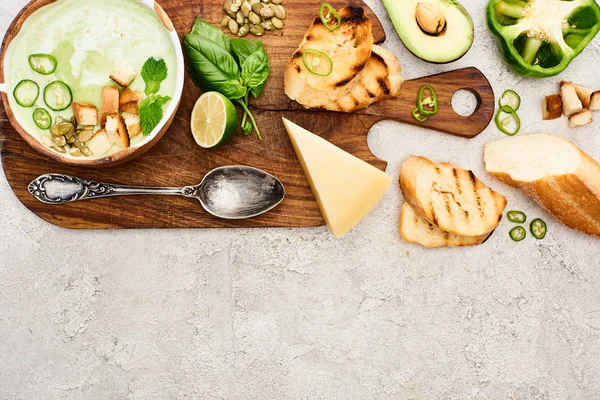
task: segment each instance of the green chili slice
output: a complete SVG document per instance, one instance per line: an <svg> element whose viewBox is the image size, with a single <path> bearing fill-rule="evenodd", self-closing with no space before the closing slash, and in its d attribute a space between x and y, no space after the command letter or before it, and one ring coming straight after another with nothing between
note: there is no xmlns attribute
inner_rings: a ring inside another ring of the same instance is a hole
<svg viewBox="0 0 600 400"><path fill-rule="evenodd" d="M412 114L413 118L420 122L424 122L428 120L428 116L422 115L418 107L417 106L414 110L413 108Z"/></svg>
<svg viewBox="0 0 600 400"><path fill-rule="evenodd" d="M25 107L30 107L34 105L39 95L40 88L39 88L38 84L30 80L26 79L19 82L13 91L13 95L16 101L20 106Z"/></svg>
<svg viewBox="0 0 600 400"><path fill-rule="evenodd" d="M57 66L57 62L56 58L51 55L47 54L33 54L28 57L29 65L34 71L43 75L50 75L56 70Z"/></svg>
<svg viewBox="0 0 600 400"><path fill-rule="evenodd" d="M509 136L513 136L517 134L520 130L521 122L515 110L508 106L501 106L497 113L496 112L495 121L496 125L500 131ZM511 116L515 121L516 127L514 131L510 131L506 128L507 122L506 124L505 118L502 118L502 113L508 114L510 119Z"/></svg>
<svg viewBox="0 0 600 400"><path fill-rule="evenodd" d="M327 3L323 3L320 7L319 14L321 20L323 24L328 30L333 31L337 29L341 26L341 18L338 12L331 5ZM335 18L335 23L336 24L332 25L333 18Z"/></svg>
<svg viewBox="0 0 600 400"><path fill-rule="evenodd" d="M515 112L519 110L521 102L521 98L515 91L511 90L506 90L499 99L498 102L499 107L507 106L513 109Z"/></svg>
<svg viewBox="0 0 600 400"><path fill-rule="evenodd" d="M318 50L314 49L306 49L303 51L302 58L303 62L308 71L316 75L323 76L328 76L332 71L333 67L333 63L330 57L324 53ZM325 59L328 63L328 67L326 71L318 71L317 69L321 64L321 59ZM311 63L307 58L308 53L314 55Z"/></svg>
<svg viewBox="0 0 600 400"><path fill-rule="evenodd" d="M507 217L510 222L517 223L525 223L527 219L526 214L520 211L512 210L507 213Z"/></svg>
<svg viewBox="0 0 600 400"><path fill-rule="evenodd" d="M52 119L51 116L47 110L43 108L38 108L34 111L33 115L33 119L35 123L39 128L44 130L49 129L52 123Z"/></svg>
<svg viewBox="0 0 600 400"><path fill-rule="evenodd" d="M436 114L438 110L437 94L435 90L432 86L428 85L424 85L419 89L417 101L417 107L420 114L428 117ZM433 108L431 110L423 108L427 105L423 103L425 102L423 97L426 90L428 90L430 94L431 100L431 104L429 105Z"/></svg>
<svg viewBox="0 0 600 400"><path fill-rule="evenodd" d="M522 227L521 226L517 226L510 231L510 236L513 241L519 242L525 239L526 235L526 230Z"/></svg>
<svg viewBox="0 0 600 400"><path fill-rule="evenodd" d="M542 239L546 236L547 230L547 226L546 224L543 220L539 219L535 219L531 222L530 227L530 231L533 236L537 239Z"/></svg>

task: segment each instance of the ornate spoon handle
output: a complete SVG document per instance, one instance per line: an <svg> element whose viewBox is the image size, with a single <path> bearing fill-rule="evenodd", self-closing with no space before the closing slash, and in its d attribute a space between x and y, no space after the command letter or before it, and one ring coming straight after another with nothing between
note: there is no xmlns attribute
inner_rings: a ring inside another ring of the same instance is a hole
<svg viewBox="0 0 600 400"><path fill-rule="evenodd" d="M30 183L28 190L35 198L44 203L49 204L63 204L76 201L113 196L128 195L174 195L191 196L195 191L190 187L181 188L163 187L140 187L110 184L98 182L61 174L46 174L39 177Z"/></svg>

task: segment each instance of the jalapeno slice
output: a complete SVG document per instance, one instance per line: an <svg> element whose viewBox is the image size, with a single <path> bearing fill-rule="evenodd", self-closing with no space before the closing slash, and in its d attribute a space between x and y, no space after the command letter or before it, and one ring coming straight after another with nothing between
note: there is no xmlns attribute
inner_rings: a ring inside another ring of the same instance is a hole
<svg viewBox="0 0 600 400"><path fill-rule="evenodd" d="M333 31L337 29L341 26L341 18L337 11L331 5L327 3L323 3L320 7L319 14L321 20L323 24L328 30ZM333 23L335 18L335 22L332 26L332 21Z"/></svg>
<svg viewBox="0 0 600 400"><path fill-rule="evenodd" d="M498 104L501 108L505 106L512 108L515 112L519 110L521 102L520 96L514 91L509 89L505 91L499 99Z"/></svg>
<svg viewBox="0 0 600 400"><path fill-rule="evenodd" d="M55 81L47 85L44 91L44 100L47 106L54 111L60 111L64 110L70 106L72 102L72 93L70 87L61 81Z"/></svg>
<svg viewBox="0 0 600 400"><path fill-rule="evenodd" d="M13 91L13 95L16 101L20 106L25 107L30 107L34 105L39 95L39 88L38 84L30 80L26 79L19 82Z"/></svg>
<svg viewBox="0 0 600 400"><path fill-rule="evenodd" d="M530 231L533 236L537 239L542 239L546 236L547 230L547 226L546 224L543 220L539 219L535 219L531 222L530 227Z"/></svg>
<svg viewBox="0 0 600 400"><path fill-rule="evenodd" d="M420 114L428 117L436 114L438 110L438 105L437 94L435 90L431 85L425 85L420 88L418 92L417 103L417 107ZM428 98L424 100L424 96L426 89L430 93ZM432 108L430 109L425 109L426 105Z"/></svg>
<svg viewBox="0 0 600 400"><path fill-rule="evenodd" d="M496 125L500 131L509 136L513 136L517 134L520 129L521 123L520 119L515 110L508 106L501 106L497 113L496 112L495 121ZM515 123L515 129L511 131L505 127L510 124L512 118ZM505 119L502 115L503 113L508 115Z"/></svg>
<svg viewBox="0 0 600 400"><path fill-rule="evenodd" d="M413 108L412 114L413 118L420 122L424 122L428 120L428 116L422 115L418 107L417 106L414 110Z"/></svg>
<svg viewBox="0 0 600 400"><path fill-rule="evenodd" d="M51 116L47 110L43 108L38 108L34 111L33 115L33 119L35 123L39 128L44 130L49 129L52 123L52 119Z"/></svg>
<svg viewBox="0 0 600 400"><path fill-rule="evenodd" d="M517 226L510 231L510 236L513 241L519 242L525 239L526 235L526 230L522 227L521 226Z"/></svg>
<svg viewBox="0 0 600 400"><path fill-rule="evenodd" d="M517 223L522 224L520 223L525 223L527 219L526 214L520 211L514 210L507 212L507 217L510 222Z"/></svg>
<svg viewBox="0 0 600 400"><path fill-rule="evenodd" d="M323 76L328 76L332 71L333 67L333 63L330 57L324 53L318 50L314 49L305 49L302 54L302 58L304 65L308 70L310 72L316 75ZM316 69L322 66L321 61L323 58L328 64L324 69L320 70ZM313 55L311 60L308 59L308 55Z"/></svg>
<svg viewBox="0 0 600 400"><path fill-rule="evenodd" d="M56 58L51 55L47 54L31 54L28 59L30 67L35 71L43 75L50 75L56 70L57 66L57 62Z"/></svg>

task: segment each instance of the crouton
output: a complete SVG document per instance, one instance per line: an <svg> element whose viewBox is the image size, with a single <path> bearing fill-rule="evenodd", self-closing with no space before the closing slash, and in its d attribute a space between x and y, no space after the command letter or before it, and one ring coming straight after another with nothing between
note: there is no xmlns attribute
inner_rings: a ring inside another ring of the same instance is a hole
<svg viewBox="0 0 600 400"><path fill-rule="evenodd" d="M136 114L130 113L123 113L123 117L126 127L128 133L130 138L136 137L138 135L142 132L142 130L139 117L136 110Z"/></svg>
<svg viewBox="0 0 600 400"><path fill-rule="evenodd" d="M139 103L143 100L144 94L140 92L136 91L133 90L129 88L125 88L121 93L119 101L119 104L122 105L132 102L136 102Z"/></svg>
<svg viewBox="0 0 600 400"><path fill-rule="evenodd" d="M106 130L110 142L119 146L119 147L126 148L130 146L129 136L127 132L125 124L121 116L117 114L107 116L106 126Z"/></svg>
<svg viewBox="0 0 600 400"><path fill-rule="evenodd" d="M119 110L119 89L114 86L105 86L102 91L102 95L100 113L100 120L101 126L105 126L108 115L118 114Z"/></svg>
<svg viewBox="0 0 600 400"><path fill-rule="evenodd" d="M583 105L581 101L578 96L574 86L571 82L563 82L562 87L561 85L560 93L563 105L563 111L564 115L568 117L579 112L583 110Z"/></svg>
<svg viewBox="0 0 600 400"><path fill-rule="evenodd" d="M110 141L106 130L101 129L91 138L87 145L92 152L95 156L100 156L107 152L113 145Z"/></svg>
<svg viewBox="0 0 600 400"><path fill-rule="evenodd" d="M120 105L120 112L129 114L133 114L138 115L139 105L138 101L134 101Z"/></svg>
<svg viewBox="0 0 600 400"><path fill-rule="evenodd" d="M74 115L78 125L90 126L94 126L98 125L98 113L97 108L93 105L81 103L73 102L72 105Z"/></svg>
<svg viewBox="0 0 600 400"><path fill-rule="evenodd" d="M558 118L562 116L563 110L563 106L561 96L556 94L554 95L546 96L543 101L543 120L553 120Z"/></svg>
<svg viewBox="0 0 600 400"><path fill-rule="evenodd" d="M589 108L592 94L593 94L593 90L583 86L575 84L573 84L575 90L577 94L577 95L582 103L584 109L585 109Z"/></svg>
<svg viewBox="0 0 600 400"><path fill-rule="evenodd" d="M592 122L592 114L591 110L586 110L579 112L569 117L569 127L573 128L583 126L588 124Z"/></svg>
<svg viewBox="0 0 600 400"><path fill-rule="evenodd" d="M126 87L130 85L132 81L137 77L137 73L133 70L120 64L116 64L111 73L110 78L121 86Z"/></svg>
<svg viewBox="0 0 600 400"><path fill-rule="evenodd" d="M600 110L600 91L597 91L593 93L591 99L589 109L594 111L599 110Z"/></svg>

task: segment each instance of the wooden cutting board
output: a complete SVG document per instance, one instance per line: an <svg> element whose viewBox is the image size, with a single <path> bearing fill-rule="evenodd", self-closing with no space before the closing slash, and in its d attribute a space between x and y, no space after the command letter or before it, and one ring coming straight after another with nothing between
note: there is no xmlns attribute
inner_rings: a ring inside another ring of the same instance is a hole
<svg viewBox="0 0 600 400"><path fill-rule="evenodd" d="M64 227L88 229L107 228L200 228L301 227L319 226L324 223L281 120L285 117L318 134L345 150L383 170L387 163L374 157L367 146L367 134L374 124L384 119L392 119L417 124L410 114L415 105L418 88L425 84L432 84L438 92L440 111L422 126L470 138L481 132L490 123L494 110L494 94L486 78L475 67L406 82L398 99L387 100L354 114L306 111L287 98L283 91L284 67L318 12L321 0L305 0L284 3L288 14L283 31L271 32L262 37L271 62L272 74L260 99L252 103L264 140L238 135L227 145L219 149L203 150L196 145L190 133L189 120L194 103L201 93L187 76L180 108L170 129L157 145L147 153L133 161L117 167L96 169L73 168L58 164L33 151L10 125L0 104L0 140L2 165L9 184L22 203L33 212L48 222ZM27 185L38 176L47 173L62 173L112 183L153 186L184 186L199 183L206 172L216 167L231 164L250 165L271 172L283 182L287 195L283 203L271 212L249 220L228 221L212 217L193 199L165 196L147 196L108 198L54 206L40 203L27 192ZM160 4L169 15L181 37L188 33L197 15L217 25L222 17L223 0L161 0ZM451 100L455 90L470 89L479 100L479 107L471 117L460 117L452 111ZM385 34L379 20L363 2L350 0L365 7L372 22L375 43L385 41ZM335 7L342 7L348 3L333 1Z"/></svg>

